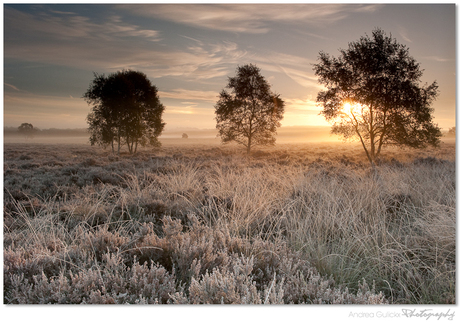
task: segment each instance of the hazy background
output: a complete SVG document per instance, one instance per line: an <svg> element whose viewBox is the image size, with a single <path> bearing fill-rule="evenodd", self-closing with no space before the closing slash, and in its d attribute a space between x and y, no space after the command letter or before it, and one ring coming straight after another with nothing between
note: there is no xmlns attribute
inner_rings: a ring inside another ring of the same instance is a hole
<svg viewBox="0 0 460 328"><path fill-rule="evenodd" d="M316 107L315 98L321 87L313 73L312 67L321 49L337 57L339 48L347 48L349 43L379 27L405 45L424 70L423 83L439 82L440 97L435 101L434 121L444 130L455 125L455 5L435 4L402 5L360 4L218 5L181 4L121 5L4 5L4 127L17 127L26 121L41 129L58 128L87 128L86 117L91 109L81 97L93 78L93 72L108 74L123 69L141 70L159 88L161 101L166 107L163 118L166 123L164 137L198 129L215 129L214 106L220 91L227 85L227 76L234 76L237 65L252 63L260 67L262 74L286 103L283 127L310 125L324 128L308 132L324 133L327 123L319 114L320 108ZM301 129L279 130L279 138L290 135L294 132L308 133Z"/></svg>

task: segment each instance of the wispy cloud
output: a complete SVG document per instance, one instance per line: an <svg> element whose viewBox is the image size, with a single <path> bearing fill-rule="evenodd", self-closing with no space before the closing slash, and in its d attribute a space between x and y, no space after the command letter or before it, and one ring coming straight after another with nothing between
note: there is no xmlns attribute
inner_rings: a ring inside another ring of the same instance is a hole
<svg viewBox="0 0 460 328"><path fill-rule="evenodd" d="M256 63L265 71L281 73L285 75L302 87L311 88L321 88L318 84L317 79L314 75L312 69L312 63L313 61L307 58L288 54L280 52L267 51L263 53L247 53L246 59L251 62Z"/></svg>
<svg viewBox="0 0 460 328"><path fill-rule="evenodd" d="M236 43L225 41L208 44L187 36L190 42L188 46L179 45L157 46L153 43L138 41L160 41L161 31L144 29L135 25L124 23L120 16L112 16L105 20L94 23L89 18L68 13L64 18L62 14L53 15L49 12L44 12L40 15L31 15L11 8L5 7L5 31L9 38L5 38L4 55L6 59L24 60L30 62L54 64L98 71L110 71L124 69L138 69L146 72L150 77L157 78L168 76L175 77L182 77L186 80L205 80L228 75L228 64L235 63L246 54Z"/></svg>
<svg viewBox="0 0 460 328"><path fill-rule="evenodd" d="M126 68L143 70L151 78L180 77L184 81L195 81L204 82L210 79L225 77L232 73L238 64L253 62L268 70L285 74L298 84L305 87L317 86L316 79L311 73L311 65L305 58L272 52L257 53L257 48L250 51L231 41L210 42L183 34L184 44L153 46L161 39L162 31L146 29L136 25L126 23L122 17L117 15L109 15L96 21L86 17L69 12L64 13L42 9L39 15L33 15L5 6L5 30L10 38L5 38L4 57L32 62L62 65L97 71L112 71ZM139 15L151 15L156 18L221 30L232 29L236 26L249 33L265 33L270 22L331 22L342 19L351 13L363 11L376 11L379 5L236 5L124 5L115 7L121 11L129 11ZM156 42L137 42L140 40L148 40Z"/></svg>
<svg viewBox="0 0 460 328"><path fill-rule="evenodd" d="M187 110L187 107L175 107L171 108L168 108L168 112L170 113L181 114L185 114L189 115L194 114L196 113L192 110Z"/></svg>
<svg viewBox="0 0 460 328"><path fill-rule="evenodd" d="M300 67L291 67L281 62L276 64L262 64L261 66L269 70L275 71L279 71L283 73L291 79L298 84L303 87L309 88L313 87L314 88L321 88L317 81L315 77L309 74L311 68L307 67L303 69Z"/></svg>
<svg viewBox="0 0 460 328"><path fill-rule="evenodd" d="M312 25L333 23L344 19L353 13L373 12L379 9L381 5L372 4L368 5L361 4L351 5L339 4L335 5L327 4L292 4L288 5L280 4L216 4L212 5L192 4L178 6L170 5L157 5L153 6L143 5L120 5L119 7L127 10L138 15L173 21L179 23L202 28L233 32L260 34L267 33L270 29L269 22L278 22L291 24L298 22L307 23Z"/></svg>
<svg viewBox="0 0 460 328"><path fill-rule="evenodd" d="M438 56L426 56L421 58L425 59L438 62L446 62L450 61L449 59L440 57Z"/></svg>
<svg viewBox="0 0 460 328"><path fill-rule="evenodd" d="M310 97L311 98L303 99L296 98L290 99L285 99L286 107L287 108L291 111L310 112L318 114L320 110L317 106L315 100Z"/></svg>
<svg viewBox="0 0 460 328"><path fill-rule="evenodd" d="M15 86L7 83L4 83L4 85L16 91L21 91L20 89Z"/></svg>
<svg viewBox="0 0 460 328"><path fill-rule="evenodd" d="M181 89L175 89L167 92L163 91L159 91L160 98L180 99L191 100L198 100L213 103L217 102L218 92L208 91L191 90Z"/></svg>
<svg viewBox="0 0 460 328"><path fill-rule="evenodd" d="M406 29L402 27L400 27L399 30L399 34L403 39L404 40L407 42L412 43L412 41L409 37L408 33Z"/></svg>
<svg viewBox="0 0 460 328"><path fill-rule="evenodd" d="M67 12L54 10L50 10L50 12L63 15L76 15L76 13L72 12Z"/></svg>
<svg viewBox="0 0 460 328"><path fill-rule="evenodd" d="M113 40L122 37L147 37L152 41L160 41L159 32L154 30L145 30L136 25L126 23L118 16L112 16L104 21L93 22L89 17L82 16L71 12L64 12L49 10L44 10L39 13L34 15L14 9L9 7L5 7L4 11L5 23L5 31L11 34L15 30L31 33L30 38L39 35L41 40L44 37L54 37L62 40L66 40L82 38Z"/></svg>

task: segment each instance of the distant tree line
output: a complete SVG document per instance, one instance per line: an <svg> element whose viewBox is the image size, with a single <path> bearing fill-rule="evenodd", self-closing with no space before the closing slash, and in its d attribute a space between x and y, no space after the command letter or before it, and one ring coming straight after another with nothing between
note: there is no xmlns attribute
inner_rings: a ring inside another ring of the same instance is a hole
<svg viewBox="0 0 460 328"><path fill-rule="evenodd" d="M88 128L63 129L53 128L45 129L41 129L33 126L33 136L38 137L56 137L60 136L65 137L88 137ZM25 130L20 130L19 127L4 127L4 136L26 136L23 132ZM30 123L24 123L27 124L33 125Z"/></svg>
<svg viewBox="0 0 460 328"><path fill-rule="evenodd" d="M385 145L417 148L440 145L441 130L433 121L431 105L439 93L436 81L426 86L420 86L423 71L418 63L410 56L407 48L380 29L375 29L370 37L366 35L355 42L351 42L348 49L340 51L338 58L320 51L317 64L313 65L316 76L324 88L317 96L317 102L322 108L321 114L332 124L331 133L337 134L346 139L359 139L370 163L374 165ZM142 72L124 70L107 76L95 74L89 88L84 97L93 110L87 117L91 145L111 146L113 153L116 145L119 154L121 145L127 145L130 153L135 153L139 145L159 146L158 138L166 124L162 120L164 108L159 99L157 89ZM236 67L236 77L229 77L227 85L220 93L215 108L216 128L223 143L235 142L243 146L249 155L254 146L275 145L276 130L281 126L285 105L279 94L274 93L256 65L248 64Z"/></svg>

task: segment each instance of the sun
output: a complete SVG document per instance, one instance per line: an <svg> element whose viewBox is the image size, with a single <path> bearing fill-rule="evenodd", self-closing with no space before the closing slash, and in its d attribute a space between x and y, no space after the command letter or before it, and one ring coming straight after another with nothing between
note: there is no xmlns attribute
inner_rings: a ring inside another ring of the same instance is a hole
<svg viewBox="0 0 460 328"><path fill-rule="evenodd" d="M349 117L353 116L352 115L352 106L349 102L345 102L343 105L343 113Z"/></svg>

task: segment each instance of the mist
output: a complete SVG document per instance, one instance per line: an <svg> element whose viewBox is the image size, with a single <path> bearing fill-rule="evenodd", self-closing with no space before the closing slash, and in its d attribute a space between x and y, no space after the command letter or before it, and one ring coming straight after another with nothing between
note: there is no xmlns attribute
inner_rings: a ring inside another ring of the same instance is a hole
<svg viewBox="0 0 460 328"><path fill-rule="evenodd" d="M87 130L83 128L75 129L60 129L56 128L44 129L36 129L36 132L32 138L27 138L19 133L16 127L4 127L4 142L9 143L59 143L80 144L89 143L89 134ZM337 136L330 134L330 127L326 126L287 126L278 128L276 139L277 144L294 143L319 142L342 142ZM182 128L176 127L168 129L166 126L165 130L159 138L160 141L168 143L172 142L172 139L181 139L181 143L188 144L186 143L215 144L220 144L220 138L217 138L217 129L201 129L186 127ZM187 135L187 139L182 138L183 133Z"/></svg>

